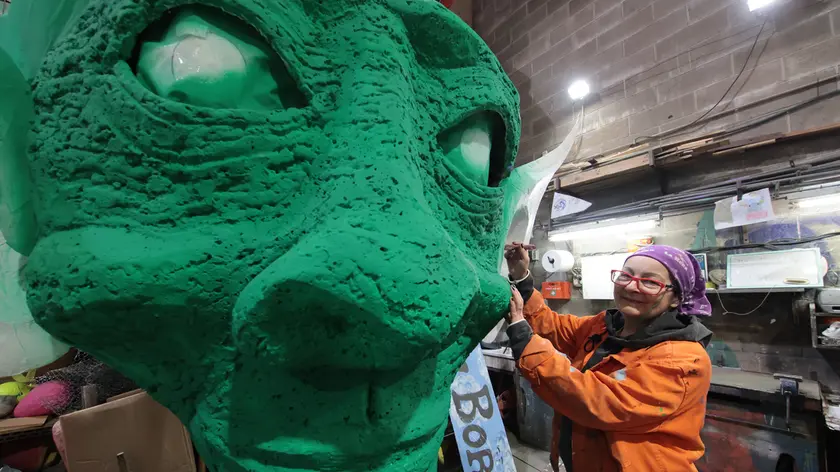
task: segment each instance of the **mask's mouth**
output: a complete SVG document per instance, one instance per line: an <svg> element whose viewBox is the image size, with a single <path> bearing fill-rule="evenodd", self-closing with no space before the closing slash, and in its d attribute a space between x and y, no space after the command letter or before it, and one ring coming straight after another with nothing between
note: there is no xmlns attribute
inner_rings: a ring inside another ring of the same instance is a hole
<svg viewBox="0 0 840 472"><path fill-rule="evenodd" d="M303 107L308 102L289 72L284 61L256 30L240 20L218 9L196 5L189 5L168 11L141 34L134 51L130 64L139 82L150 91L158 96L182 103L211 108L229 109L278 110Z"/></svg>

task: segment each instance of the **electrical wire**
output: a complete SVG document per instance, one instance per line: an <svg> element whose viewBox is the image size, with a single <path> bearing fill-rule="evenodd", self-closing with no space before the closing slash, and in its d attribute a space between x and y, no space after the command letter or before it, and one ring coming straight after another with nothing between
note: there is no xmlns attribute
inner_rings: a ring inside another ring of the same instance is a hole
<svg viewBox="0 0 840 472"><path fill-rule="evenodd" d="M840 90L836 90L826 94L817 96L786 108L777 111L763 118L760 117L754 121L733 129L729 130L718 136L722 138L732 136L757 127L784 116L790 113L807 107L830 98L840 95Z"/></svg>
<svg viewBox="0 0 840 472"><path fill-rule="evenodd" d="M716 139L723 139L758 127L764 124L782 117L792 112L798 111L834 97L840 95L840 90L835 90L824 94L811 98L785 108L769 111L757 116L751 121L736 128L714 133L710 135ZM647 149L620 156L608 158L597 161L596 165L600 166L613 164L628 160L647 153ZM817 80L814 84L808 87L818 87L820 83L838 79L840 75L836 76ZM728 110L707 118L707 120L714 120L726 115L732 114L734 110ZM584 168L577 168L558 175L564 176L582 172ZM636 139L646 138L657 139L660 137L672 137L663 135L661 136L641 136ZM677 136L688 133L678 133L671 136ZM744 107L749 109L753 104ZM671 131L681 130L681 127Z"/></svg>
<svg viewBox="0 0 840 472"><path fill-rule="evenodd" d="M679 132L685 130L690 129L710 115L725 99L729 92L733 89L744 73L750 61L761 36L767 23L766 17L756 36L742 67L732 82L717 102L701 116L688 124L667 132L652 136L640 136L634 139L634 144L638 144L641 140L648 141L684 134ZM761 54L758 57L760 58Z"/></svg>
<svg viewBox="0 0 840 472"><path fill-rule="evenodd" d="M702 115L687 126L689 128L701 121L711 113L716 108L721 104L740 79L745 71L751 59L757 45L760 37L764 30L767 20L765 19L756 37L740 70L733 81L718 101L708 110ZM760 59L760 54L757 58L756 65L757 66L758 59Z"/></svg>
<svg viewBox="0 0 840 472"><path fill-rule="evenodd" d="M675 67L647 77L643 77L636 81L629 80L643 75L673 60L690 53L698 49L712 45L740 35L753 29L761 25L753 25L726 36L699 43L683 51L661 60L649 67L624 79L609 87L601 91L601 95L610 95L619 90L622 86L627 87L632 86L659 75L667 74L679 67ZM716 51L698 57L697 59L703 58L720 51Z"/></svg>
<svg viewBox="0 0 840 472"><path fill-rule="evenodd" d="M760 309L769 298L769 297L772 292L768 291L761 303L754 309L746 313L741 313L733 312L728 310L723 303L720 293L720 291L716 291L717 297L723 310L722 315L728 315L728 314L740 316L748 316L754 313Z"/></svg>

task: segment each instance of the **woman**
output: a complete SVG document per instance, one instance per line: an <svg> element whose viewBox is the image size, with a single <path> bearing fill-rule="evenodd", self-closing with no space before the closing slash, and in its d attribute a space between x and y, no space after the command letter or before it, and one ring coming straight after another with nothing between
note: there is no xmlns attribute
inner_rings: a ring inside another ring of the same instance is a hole
<svg viewBox="0 0 840 472"><path fill-rule="evenodd" d="M652 246L639 250L627 259L622 270L613 271L615 309L589 317L556 314L548 308L539 292L535 291L528 267L531 260L520 243L506 247L505 255L514 285L508 334L521 375L530 381L535 392L555 410L552 466L558 471L558 457L562 457L567 472L613 471L634 472L697 471L693 464L705 453L700 434L705 414L705 401L711 378L711 363L705 349L712 335L696 318L711 315L711 306L705 295L705 285L696 260L684 251L666 246Z"/></svg>

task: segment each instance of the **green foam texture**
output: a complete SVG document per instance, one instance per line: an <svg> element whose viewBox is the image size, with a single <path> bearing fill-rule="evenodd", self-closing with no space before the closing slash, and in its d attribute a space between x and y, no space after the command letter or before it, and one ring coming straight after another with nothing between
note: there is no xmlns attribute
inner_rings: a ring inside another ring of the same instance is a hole
<svg viewBox="0 0 840 472"><path fill-rule="evenodd" d="M26 265L27 302L37 322L57 338L92 353L130 377L181 418L211 470L433 471L448 415L449 386L468 353L508 309L509 285L498 273L499 254L512 216L504 190L519 138L518 94L487 45L456 16L433 1L367 0L298 1L214 0L190 9L173 0L92 0L57 9L13 6L8 21L28 23L32 50L6 48L32 89L33 124L27 158L32 199L37 238ZM196 27L250 59L221 74L190 73L168 77L159 50L183 44L181 28ZM486 162L458 151L457 134L469 130L492 134L492 150Z"/></svg>

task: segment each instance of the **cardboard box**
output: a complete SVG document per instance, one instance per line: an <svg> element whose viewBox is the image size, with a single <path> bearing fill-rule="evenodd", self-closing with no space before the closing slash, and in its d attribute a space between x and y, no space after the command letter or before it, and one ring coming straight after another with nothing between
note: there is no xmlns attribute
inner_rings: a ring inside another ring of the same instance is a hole
<svg viewBox="0 0 840 472"><path fill-rule="evenodd" d="M196 465L192 444L186 429L177 417L145 393L141 392L130 396L116 399L107 403L66 415L60 418L61 432L65 444L64 459L68 472L115 472L120 471L117 455L122 454L129 472L196 472Z"/></svg>

